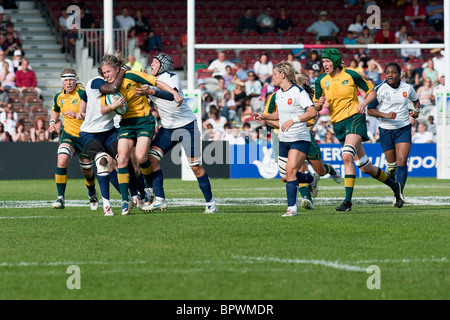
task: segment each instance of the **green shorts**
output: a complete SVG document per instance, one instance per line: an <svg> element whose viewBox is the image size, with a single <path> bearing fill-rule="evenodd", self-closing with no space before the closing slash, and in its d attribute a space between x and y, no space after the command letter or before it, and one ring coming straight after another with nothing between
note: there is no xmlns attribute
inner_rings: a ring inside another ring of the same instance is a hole
<svg viewBox="0 0 450 320"><path fill-rule="evenodd" d="M137 117L122 119L120 122L119 139L125 138L127 139L131 139L135 141L140 137L147 137L151 139L153 138L155 131L155 118L151 115L143 117Z"/></svg>
<svg viewBox="0 0 450 320"><path fill-rule="evenodd" d="M75 149L76 155L77 153L79 157L86 159L90 159L83 146L81 140L81 138L77 137L74 136L67 133L63 130L61 130L61 133L59 139L59 144L65 143L70 145Z"/></svg>
<svg viewBox="0 0 450 320"><path fill-rule="evenodd" d="M366 118L365 114L356 114L337 123L333 123L333 129L335 133L337 139L340 141L341 145L345 145L345 139L348 134L356 134L361 136L363 142L369 140L367 133L367 129Z"/></svg>
<svg viewBox="0 0 450 320"><path fill-rule="evenodd" d="M321 151L319 146L316 140L315 139L314 135L310 132L311 138L311 142L308 154L307 155L307 160L320 160L322 159L321 155Z"/></svg>

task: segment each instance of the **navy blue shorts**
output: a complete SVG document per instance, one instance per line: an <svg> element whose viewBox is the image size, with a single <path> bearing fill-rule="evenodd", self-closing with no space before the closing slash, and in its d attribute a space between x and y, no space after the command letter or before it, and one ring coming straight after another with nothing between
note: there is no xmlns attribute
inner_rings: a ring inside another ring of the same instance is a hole
<svg viewBox="0 0 450 320"><path fill-rule="evenodd" d="M412 140L411 129L412 125L410 124L404 127L397 129L390 130L381 128L379 128L380 136L380 143L382 147L383 151L387 151L395 149L395 145L399 143L407 143L411 144Z"/></svg>
<svg viewBox="0 0 450 320"><path fill-rule="evenodd" d="M201 136L196 119L194 121L180 128L174 129L169 129L162 127L161 128L156 135L151 144L151 146L156 146L160 148L165 155L168 152L179 143L181 143L187 157L190 158L199 158L201 155Z"/></svg>
<svg viewBox="0 0 450 320"><path fill-rule="evenodd" d="M104 151L108 153L113 157L117 156L111 153L116 153L117 146L110 148L113 143L117 142L119 133L118 129L114 127L110 130L105 132L93 133L84 132L82 131L79 133L82 145L87 151L91 147L87 147L90 141L95 141L95 144L91 144L92 147L97 150L89 150L88 154L92 157L96 153ZM102 150L101 145L105 148Z"/></svg>
<svg viewBox="0 0 450 320"><path fill-rule="evenodd" d="M306 154L307 155L308 154L311 143L308 141L299 140L301 141L287 142L279 142L279 157L287 158L288 156L289 150L294 149L302 152Z"/></svg>

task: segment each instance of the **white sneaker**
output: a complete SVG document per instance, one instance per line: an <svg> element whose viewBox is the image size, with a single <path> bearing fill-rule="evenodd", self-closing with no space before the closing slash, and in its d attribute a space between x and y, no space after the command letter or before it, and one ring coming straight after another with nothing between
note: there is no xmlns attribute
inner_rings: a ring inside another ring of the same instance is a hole
<svg viewBox="0 0 450 320"><path fill-rule="evenodd" d="M90 208L92 211L96 211L98 209L99 205L99 201L97 197L97 195L93 195L95 196L89 196L90 204Z"/></svg>
<svg viewBox="0 0 450 320"><path fill-rule="evenodd" d="M104 209L104 216L114 216L114 214L110 206L106 206Z"/></svg>
<svg viewBox="0 0 450 320"><path fill-rule="evenodd" d="M297 216L298 214L297 212L292 210L288 208L285 214L282 215L282 217L290 217Z"/></svg>
<svg viewBox="0 0 450 320"><path fill-rule="evenodd" d="M318 188L318 183L320 179L320 176L316 173L314 173L313 176L314 179L313 182L308 185L309 189L310 189L311 197L313 198L317 197L319 186Z"/></svg>
<svg viewBox="0 0 450 320"><path fill-rule="evenodd" d="M213 204L211 205L207 205L205 209L204 213L217 213L219 210L217 204Z"/></svg>
<svg viewBox="0 0 450 320"><path fill-rule="evenodd" d="M132 202L133 206L134 207L138 208L139 210L143 210L142 209L145 205L143 201L137 196L133 196L132 198Z"/></svg>
<svg viewBox="0 0 450 320"><path fill-rule="evenodd" d="M165 199L161 200L156 199L153 203L152 203L143 207L142 210L146 212L151 212L157 209L161 210L162 211L166 209L167 207L167 202Z"/></svg>
<svg viewBox="0 0 450 320"><path fill-rule="evenodd" d="M154 199L154 195L153 188L145 188L145 202L144 200L145 205L150 205L153 201Z"/></svg>
<svg viewBox="0 0 450 320"><path fill-rule="evenodd" d="M130 213L130 209L131 205L129 201L124 201L126 200L122 201L121 214L124 215L128 215Z"/></svg>
<svg viewBox="0 0 450 320"><path fill-rule="evenodd" d="M55 202L52 205L52 209L64 209L65 207L65 203L64 198L57 198Z"/></svg>
<svg viewBox="0 0 450 320"><path fill-rule="evenodd" d="M305 209L308 210L312 210L314 207L313 202L310 200L306 198L303 198L301 202L301 206Z"/></svg>
<svg viewBox="0 0 450 320"><path fill-rule="evenodd" d="M340 173L337 169L335 169L336 173L336 175L332 175L332 177L335 183L340 184L342 181L342 177Z"/></svg>

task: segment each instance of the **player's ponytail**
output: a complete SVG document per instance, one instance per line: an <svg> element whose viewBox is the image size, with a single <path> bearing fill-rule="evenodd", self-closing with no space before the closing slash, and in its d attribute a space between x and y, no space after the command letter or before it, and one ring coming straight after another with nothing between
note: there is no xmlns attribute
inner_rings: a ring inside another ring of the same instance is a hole
<svg viewBox="0 0 450 320"><path fill-rule="evenodd" d="M310 97L312 99L314 95L314 91L311 87L307 82L307 78L306 75L300 74L296 74L295 76L295 80L296 84L303 88L307 93Z"/></svg>

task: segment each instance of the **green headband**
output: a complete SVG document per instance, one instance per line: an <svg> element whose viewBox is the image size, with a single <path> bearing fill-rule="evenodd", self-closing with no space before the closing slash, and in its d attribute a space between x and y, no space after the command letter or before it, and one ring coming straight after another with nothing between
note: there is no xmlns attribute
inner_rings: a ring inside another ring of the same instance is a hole
<svg viewBox="0 0 450 320"><path fill-rule="evenodd" d="M340 53L337 49L325 49L321 56L321 58L325 58L331 60L333 63L334 68L340 67L342 63L342 57Z"/></svg>

